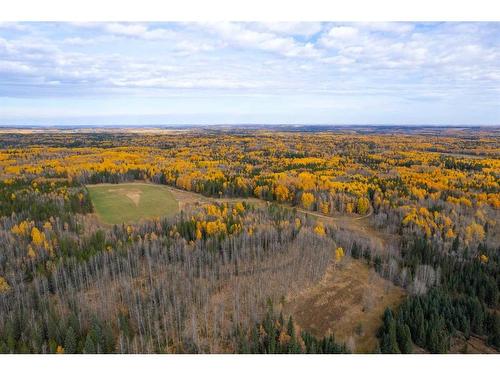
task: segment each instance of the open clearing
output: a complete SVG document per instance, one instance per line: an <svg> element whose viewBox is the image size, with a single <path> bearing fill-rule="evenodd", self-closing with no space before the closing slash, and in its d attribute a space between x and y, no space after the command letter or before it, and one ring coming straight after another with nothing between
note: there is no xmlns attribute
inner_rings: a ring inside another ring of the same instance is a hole
<svg viewBox="0 0 500 375"><path fill-rule="evenodd" d="M177 201L167 187L160 185L156 185L144 183L126 183L122 184L107 184L87 185L94 207L98 216L101 221L107 224L118 224L136 222L142 219L148 219L163 216L172 216L176 214L179 208Z"/></svg>
<svg viewBox="0 0 500 375"><path fill-rule="evenodd" d="M376 332L382 324L382 316L386 307L395 307L401 302L404 296L404 291L381 277L361 261L347 258L336 269L333 265L329 268L321 282L296 296L292 296L285 305L284 312L293 316L296 324L315 335L321 337L330 332L340 341L345 342L356 352L361 353L372 352L376 349L377 343Z"/></svg>

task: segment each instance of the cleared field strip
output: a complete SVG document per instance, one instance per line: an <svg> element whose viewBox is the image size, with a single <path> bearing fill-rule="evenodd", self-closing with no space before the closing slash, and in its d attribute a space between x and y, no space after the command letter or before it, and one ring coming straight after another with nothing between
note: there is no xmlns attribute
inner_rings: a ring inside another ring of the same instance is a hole
<svg viewBox="0 0 500 375"><path fill-rule="evenodd" d="M122 184L107 184L87 185L96 213L100 220L107 224L117 224L137 222L143 219L149 219L162 216L173 216L178 212L179 208L178 202L170 191L166 186L143 183L126 183Z"/></svg>

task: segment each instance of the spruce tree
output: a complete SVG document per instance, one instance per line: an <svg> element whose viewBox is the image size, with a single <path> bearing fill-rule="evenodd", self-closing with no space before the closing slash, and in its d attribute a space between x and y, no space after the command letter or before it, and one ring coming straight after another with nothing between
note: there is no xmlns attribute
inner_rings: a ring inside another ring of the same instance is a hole
<svg viewBox="0 0 500 375"><path fill-rule="evenodd" d="M84 346L84 353L87 354L92 354L96 353L96 351L94 343L90 334L87 334Z"/></svg>
<svg viewBox="0 0 500 375"><path fill-rule="evenodd" d="M407 324L403 323L399 323L397 326L397 340L400 351L404 354L408 354L412 353L413 349L410 330Z"/></svg>
<svg viewBox="0 0 500 375"><path fill-rule="evenodd" d="M76 335L72 327L69 327L67 331L64 343L64 347L65 353L71 354L76 353L77 347L77 340Z"/></svg>
<svg viewBox="0 0 500 375"><path fill-rule="evenodd" d="M387 354L400 353L397 339L396 322L394 319L391 309L387 308L384 313L383 320L384 324L382 328L381 347L381 352Z"/></svg>

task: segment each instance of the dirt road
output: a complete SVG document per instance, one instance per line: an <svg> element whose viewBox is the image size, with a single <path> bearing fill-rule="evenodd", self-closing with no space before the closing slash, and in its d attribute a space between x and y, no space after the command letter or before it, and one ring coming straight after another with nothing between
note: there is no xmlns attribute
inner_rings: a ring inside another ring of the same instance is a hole
<svg viewBox="0 0 500 375"><path fill-rule="evenodd" d="M299 207L294 207L288 204L273 202L285 208L294 209L299 213L320 219L326 224L331 224L339 228L353 233L356 238L364 238L371 241L373 246L383 252L390 247L397 248L398 242L397 236L382 232L372 226L369 219L373 214L373 210L370 206L370 211L365 215L361 216L349 215L343 215L333 216L314 211L310 211ZM245 198L219 198L207 197L200 194L186 191L172 187L168 187L174 196L179 202L180 209L189 204L205 203L240 202L242 201L259 206L263 206L271 204L271 202L253 197Z"/></svg>

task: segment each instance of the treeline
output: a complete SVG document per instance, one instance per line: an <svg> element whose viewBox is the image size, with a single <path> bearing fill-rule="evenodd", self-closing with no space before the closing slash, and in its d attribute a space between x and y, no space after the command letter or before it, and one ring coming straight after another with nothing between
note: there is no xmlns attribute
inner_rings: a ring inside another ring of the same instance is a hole
<svg viewBox="0 0 500 375"><path fill-rule="evenodd" d="M27 219L40 221L47 220L51 217L58 217L62 219L67 219L72 214L85 214L93 211L92 204L87 190L81 185L75 182L69 182L64 179L60 180L54 179L17 178L0 181L0 216L11 216L14 212L18 219Z"/></svg>

